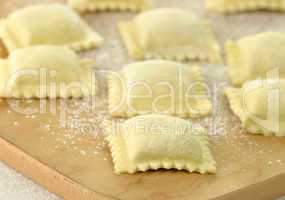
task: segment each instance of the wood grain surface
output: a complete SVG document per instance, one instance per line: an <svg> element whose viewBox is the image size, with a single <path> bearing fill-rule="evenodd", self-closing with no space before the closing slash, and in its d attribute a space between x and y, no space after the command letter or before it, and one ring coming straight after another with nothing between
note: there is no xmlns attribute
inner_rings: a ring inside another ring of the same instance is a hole
<svg viewBox="0 0 285 200"><path fill-rule="evenodd" d="M157 200L184 199L259 199L271 199L285 194L285 140L273 137L252 136L243 130L238 119L231 112L222 91L222 87L227 84L227 66L201 63L205 73L207 81L213 92L213 102L215 106L215 112L213 116L202 119L196 121L209 129L213 153L218 165L218 174L211 175L190 174L184 171L166 170L152 171L130 175L117 175L113 173L113 165L108 147L102 133L101 124L104 119L110 119L107 110L107 92L105 76L105 70L117 70L126 64L132 62L128 57L120 39L117 29L117 22L130 19L136 14L130 13L111 12L107 13L102 12L86 14L82 17L105 38L106 42L102 48L82 53L81 56L96 59L97 65L99 91L96 103L96 110L91 110L89 103L83 100L71 100L52 102L46 102L46 105L42 105L37 101L20 101L14 100L8 101L2 100L0 104L0 159L64 199L84 199L88 200L99 199L153 199ZM190 10L203 18L207 18L212 22L221 46L228 39L236 39L245 35L256 33L267 30L284 30L285 15L281 13L275 13L261 12L228 16L211 13L206 13L202 0L156 0L157 7L179 7ZM28 5L39 3L55 3L60 1L24 0L0 0L0 16L4 17L15 10ZM35 113L19 113L19 107L23 109L36 109ZM44 107L48 109L39 113L39 109Z"/></svg>

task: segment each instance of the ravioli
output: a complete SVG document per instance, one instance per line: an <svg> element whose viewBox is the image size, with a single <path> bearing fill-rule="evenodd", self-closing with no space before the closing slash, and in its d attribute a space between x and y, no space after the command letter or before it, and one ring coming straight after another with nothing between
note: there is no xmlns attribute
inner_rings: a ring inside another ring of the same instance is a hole
<svg viewBox="0 0 285 200"><path fill-rule="evenodd" d="M249 132L254 134L271 135L275 135L281 137L285 136L285 79L256 79L258 80L249 81L244 84L242 88L226 88L226 94L230 102L230 106L233 111L240 119L244 128Z"/></svg>
<svg viewBox="0 0 285 200"><path fill-rule="evenodd" d="M177 62L160 60L150 60L130 64L126 66L119 72L111 72L109 75L109 79L108 83L109 87L109 110L111 115L115 117L130 117L150 113L166 113L172 115L183 117L191 117L195 118L205 116L211 114L212 110L212 105L210 99L210 93L202 75L201 68L197 66L188 66Z"/></svg>
<svg viewBox="0 0 285 200"><path fill-rule="evenodd" d="M153 6L152 4L152 0L68 0L68 4L75 9L81 12L98 10L101 11L109 10L113 10L118 11L116 10L123 11L137 11L149 9Z"/></svg>
<svg viewBox="0 0 285 200"><path fill-rule="evenodd" d="M209 10L218 12L223 13L234 13L248 11L266 10L271 11L285 11L285 2L282 0L206 0L206 6Z"/></svg>
<svg viewBox="0 0 285 200"><path fill-rule="evenodd" d="M91 49L100 46L103 41L102 37L91 29L74 11L65 5L57 4L46 4L41 5L36 5L17 10L0 23L0 36L9 52L19 48L23 48L38 45L56 45L68 47L77 51Z"/></svg>
<svg viewBox="0 0 285 200"><path fill-rule="evenodd" d="M260 76L269 76L276 71L281 77L285 78L285 61L284 57L285 51L285 33L279 32L265 32L250 36L242 38L236 42L232 41L227 42L226 51L229 69L229 73L231 81L234 85L239 86L246 82L247 80L251 80L255 79Z"/></svg>
<svg viewBox="0 0 285 200"><path fill-rule="evenodd" d="M123 22L119 23L119 29L124 42L129 52L130 56L136 59L163 59L183 61L184 60L201 60L205 61L207 60L214 63L220 63L221 61L219 44L217 42L214 33L210 24L208 21L197 19L192 13L180 9L168 8L159 9L148 11L138 15L134 20L127 22Z"/></svg>
<svg viewBox="0 0 285 200"><path fill-rule="evenodd" d="M121 123L107 123L106 132L110 147L114 163L114 168L116 173L129 173L131 174L139 171L156 170L160 168L171 169L186 170L190 172L209 173L216 173L216 164L210 151L210 145L204 128L194 124L190 121L165 115L145 115L133 118Z"/></svg>
<svg viewBox="0 0 285 200"><path fill-rule="evenodd" d="M95 94L95 76L92 70L93 61L88 59L79 59L75 53L68 48L48 45L42 45L15 50L10 54L8 59L0 59L0 98L21 98L25 99L36 98L73 98L90 97Z"/></svg>

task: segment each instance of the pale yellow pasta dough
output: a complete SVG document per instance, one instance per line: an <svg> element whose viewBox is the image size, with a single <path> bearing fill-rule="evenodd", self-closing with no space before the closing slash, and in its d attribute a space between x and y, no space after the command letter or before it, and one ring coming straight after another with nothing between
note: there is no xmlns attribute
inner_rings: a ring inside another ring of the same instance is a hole
<svg viewBox="0 0 285 200"><path fill-rule="evenodd" d="M119 23L119 29L125 44L131 56L137 59L162 58L172 60L187 60L191 59L206 60L217 63L221 62L220 49L211 26L208 21L198 19L191 13L185 10L170 8L160 8L162 9L151 10L138 15L134 20L127 22L123 22Z"/></svg>
<svg viewBox="0 0 285 200"><path fill-rule="evenodd" d="M216 173L216 164L212 156L210 151L208 138L206 134L205 129L200 126L196 125L189 121L165 115L145 115L130 119L120 124L109 122L107 126L106 132L110 147L114 163L114 168L116 173L134 173L138 171L156 170L160 168L171 169L186 170L190 172L211 173Z"/></svg>
<svg viewBox="0 0 285 200"><path fill-rule="evenodd" d="M95 77L91 67L92 67L93 61L88 59L80 60L74 52L67 48L55 46L44 45L42 46L35 46L16 50L11 53L8 59L0 59L0 98L23 98L27 99L32 98L75 98L88 97L95 94Z"/></svg>
<svg viewBox="0 0 285 200"><path fill-rule="evenodd" d="M285 33L279 32L264 32L262 33L242 38L236 42L232 41L227 42L226 49L228 63L229 69L229 73L231 81L234 85L240 86L246 81L255 79L260 76L270 76L275 72L281 76L279 77L285 77L285 61L284 57L285 51Z"/></svg>
<svg viewBox="0 0 285 200"><path fill-rule="evenodd" d="M126 10L133 11L137 11L149 9L153 6L152 4L152 0L68 0L68 4L75 9L81 12L98 10L100 11L111 10L128 11Z"/></svg>
<svg viewBox="0 0 285 200"><path fill-rule="evenodd" d="M196 66L190 66L171 61L157 60L150 60L127 65L120 72L111 72L109 76L109 108L111 116L122 117L130 117L136 115L140 115L148 113L165 113L182 117L199 117L209 115L212 111L212 104L209 98L210 93L202 75L201 68Z"/></svg>
<svg viewBox="0 0 285 200"><path fill-rule="evenodd" d="M226 88L226 94L230 102L230 106L233 111L240 119L244 128L249 132L255 134L285 136L285 79L259 79L257 80L249 81L244 84L242 88Z"/></svg>
<svg viewBox="0 0 285 200"><path fill-rule="evenodd" d="M50 4L44 5L37 5L24 8L16 11L10 15L0 23L0 37L9 51L11 52L16 49L37 45L58 45L68 47L77 51L94 48L100 46L103 41L102 37L91 29L79 16L79 15L67 6L58 4Z"/></svg>
<svg viewBox="0 0 285 200"><path fill-rule="evenodd" d="M285 9L285 1L283 0L206 0L206 6L209 10L218 12L223 13L232 13L248 11L264 10L275 11L284 11Z"/></svg>

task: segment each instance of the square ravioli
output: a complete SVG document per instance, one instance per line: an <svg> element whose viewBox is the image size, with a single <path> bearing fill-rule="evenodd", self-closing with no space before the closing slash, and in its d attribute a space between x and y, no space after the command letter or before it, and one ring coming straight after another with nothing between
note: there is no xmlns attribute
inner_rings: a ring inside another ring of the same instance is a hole
<svg viewBox="0 0 285 200"><path fill-rule="evenodd" d="M118 11L116 10L123 11L137 11L149 9L153 6L152 4L152 0L68 0L68 4L73 8L81 12L89 11L93 11L97 10L102 11L109 10L113 10Z"/></svg>
<svg viewBox="0 0 285 200"><path fill-rule="evenodd" d="M91 29L80 17L80 16L67 6L59 4L50 4L44 5L36 5L20 9L11 14L0 23L0 36L9 52L19 48L23 48L36 45L56 45L68 47L77 51L89 49L97 47L101 45L103 41L102 37Z"/></svg>
<svg viewBox="0 0 285 200"><path fill-rule="evenodd" d="M246 81L255 79L260 76L269 76L273 73L277 72L280 77L285 78L285 61L284 57L285 51L285 33L279 32L264 32L255 35L249 36L242 38L236 42L234 41L227 41L226 48L227 60L229 68L229 74L231 81L234 85L239 86L246 82Z"/></svg>
<svg viewBox="0 0 285 200"><path fill-rule="evenodd" d="M95 76L92 69L93 61L88 59L79 59L75 53L68 48L55 46L44 45L42 46L37 46L20 49L14 51L10 54L8 59L0 59L0 98L22 98L26 99L35 98L73 98L90 97L95 95Z"/></svg>
<svg viewBox="0 0 285 200"><path fill-rule="evenodd" d="M285 1L283 0L206 0L206 6L208 10L214 11L222 13L232 13L248 11L264 10L275 11L285 11Z"/></svg>
<svg viewBox="0 0 285 200"><path fill-rule="evenodd" d="M271 135L275 135L281 137L285 136L285 79L259 79L257 80L249 81L244 84L242 88L232 88L230 87L225 90L226 96L227 96L232 110L240 119L244 128L249 132L254 134Z"/></svg>
<svg viewBox="0 0 285 200"><path fill-rule="evenodd" d="M131 174L139 171L156 170L161 168L168 169L186 170L190 172L209 173L216 173L216 164L210 151L209 142L205 129L201 126L195 125L190 121L165 115L145 115L130 119L122 123L115 123L111 122L107 123L106 132L114 163L114 168L116 173L129 173Z"/></svg>
<svg viewBox="0 0 285 200"><path fill-rule="evenodd" d="M196 66L189 66L171 61L157 60L150 60L127 65L120 72L111 72L109 75L109 79L108 83L109 87L109 110L111 115L117 117L131 117L136 115L140 115L148 113L165 113L182 117L191 117L195 118L205 116L211 114L212 110L212 105L210 99L210 92L204 80L200 67Z"/></svg>
<svg viewBox="0 0 285 200"><path fill-rule="evenodd" d="M203 60L207 60L214 63L221 63L220 48L218 43L216 40L215 35L209 22L204 20L199 20L192 14L190 12L178 9L168 8L159 9L148 11L138 15L134 20L127 22L123 22L119 23L119 29L124 42L129 52L130 56L136 59L146 59L155 58L173 60L187 60L192 59Z"/></svg>

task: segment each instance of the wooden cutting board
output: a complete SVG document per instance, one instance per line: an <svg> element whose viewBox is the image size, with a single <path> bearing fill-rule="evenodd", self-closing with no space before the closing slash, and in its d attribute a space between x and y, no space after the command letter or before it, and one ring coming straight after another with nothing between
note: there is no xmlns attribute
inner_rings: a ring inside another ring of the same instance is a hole
<svg viewBox="0 0 285 200"><path fill-rule="evenodd" d="M132 18L135 14L114 12L115 13L100 13L84 15L85 20L96 30L102 34L106 40L105 46L100 49L82 53L81 57L91 57L96 59L97 65L99 92L96 102L95 110L91 110L89 103L82 100L54 101L41 104L37 101L0 101L0 156L1 160L54 193L68 200L77 199L91 200L96 199L152 199L156 200L185 199L271 199L285 194L285 140L273 137L254 136L247 133L241 128L239 120L231 112L227 102L222 93L222 87L227 81L227 67L202 64L210 87L212 91L216 90L218 95L213 95L213 101L215 105L215 114L210 117L196 121L209 129L213 153L218 165L218 173L214 175L189 174L183 171L168 170L162 170L154 172L138 173L134 175L117 175L113 173L113 164L111 160L109 149L102 135L101 123L105 118L109 119L107 108L107 91L104 70L116 70L128 63L132 62L128 57L120 40L116 25L118 21ZM190 10L200 16L211 20L221 43L228 39L235 39L247 34L251 34L266 30L281 30L285 17L282 13L268 13L264 12L227 16L209 14L204 11L203 1L197 0L156 0L157 7L180 7ZM18 0L1 0L0 7L0 13L2 17L23 6L45 2L53 3L60 1ZM37 113L19 112L19 108L33 110Z"/></svg>

